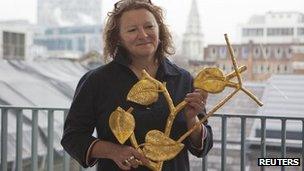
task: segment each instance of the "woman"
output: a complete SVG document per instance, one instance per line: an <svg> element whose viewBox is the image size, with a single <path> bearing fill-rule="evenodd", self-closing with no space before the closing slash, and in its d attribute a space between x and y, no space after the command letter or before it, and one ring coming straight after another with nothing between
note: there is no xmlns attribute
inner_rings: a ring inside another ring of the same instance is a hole
<svg viewBox="0 0 304 171"><path fill-rule="evenodd" d="M120 145L111 131L108 123L110 114L119 106L126 110L131 107L135 108L132 113L136 121L135 134L139 144L144 143L144 137L149 130L155 129L163 131L164 129L169 111L165 98L160 94L159 100L148 106L144 106L133 103L126 100L127 94L132 87L141 77L141 71L144 69L153 77L162 82L166 82L166 86L170 94L175 105L185 99L188 103L185 109L178 114L173 125L170 137L176 140L189 129L199 121L198 117L202 117L205 113L205 105L207 95L201 93L197 90L193 90L192 84L193 80L189 73L173 64L165 57L174 53L170 34L163 21L162 9L154 5L150 1L136 0L121 0L115 4L114 10L110 13L105 27L104 34L105 41L104 54L107 57L112 57L113 61L103 66L89 72L82 77L77 87L71 107L64 126L64 134L61 142L65 150L84 167L93 166L98 160L98 170L127 170L136 168L138 170L150 170L143 165L148 163L148 159L131 146L130 142ZM194 131L184 142L185 147L174 159L164 162L163 170L174 171L178 170L183 171L189 170L189 162L187 150L199 157L205 156L212 147L213 142L211 127L205 123ZM98 138L91 136L95 128L97 132Z"/></svg>

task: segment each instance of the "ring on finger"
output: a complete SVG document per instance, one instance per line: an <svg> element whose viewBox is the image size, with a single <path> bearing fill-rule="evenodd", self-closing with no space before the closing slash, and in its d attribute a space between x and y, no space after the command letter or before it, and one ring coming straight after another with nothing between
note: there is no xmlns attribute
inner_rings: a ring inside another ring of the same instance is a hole
<svg viewBox="0 0 304 171"><path fill-rule="evenodd" d="M135 157L133 156L130 157L126 160L130 161L135 159Z"/></svg>
<svg viewBox="0 0 304 171"><path fill-rule="evenodd" d="M130 166L131 165L129 161L127 160L129 159L127 159L123 161L122 164L128 166Z"/></svg>

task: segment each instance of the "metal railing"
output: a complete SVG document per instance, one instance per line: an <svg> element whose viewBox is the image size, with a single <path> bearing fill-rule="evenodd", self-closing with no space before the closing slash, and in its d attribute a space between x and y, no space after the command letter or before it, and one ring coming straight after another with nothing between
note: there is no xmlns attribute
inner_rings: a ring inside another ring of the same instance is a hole
<svg viewBox="0 0 304 171"><path fill-rule="evenodd" d="M5 171L8 169L8 163L7 159L8 151L7 149L8 145L8 118L9 112L14 111L16 114L16 143L15 166L15 170L21 171L23 166L22 147L24 117L23 113L25 110L30 111L31 115L30 121L31 125L31 171L38 171L38 154L37 150L38 144L38 114L42 111L47 114L47 158L46 166L47 171L54 171L54 112L60 111L64 115L63 120L66 116L69 109L63 108L52 108L30 107L25 107L3 106L0 105L1 123L1 166L0 170ZM246 164L246 143L248 142L246 138L246 123L247 119L259 119L261 123L261 131L260 146L261 158L266 158L266 120L269 119L281 120L281 156L282 158L286 157L286 120L296 120L302 122L302 132L301 155L303 160L304 156L304 118L298 117L282 117L254 115L236 114L215 114L213 117L222 119L221 120L221 170L226 171L226 166L227 150L226 146L227 142L227 120L231 118L237 118L241 120L240 127L241 132L240 147L241 147L240 154L240 170L244 171ZM70 158L68 154L63 151L63 163L62 170L66 171L70 170ZM208 170L207 166L208 156L202 159L202 170ZM302 166L302 171L304 171L304 165L302 160L301 162ZM80 166L78 170L84 170ZM264 167L260 167L262 171L264 170ZM281 170L286 170L283 166Z"/></svg>
<svg viewBox="0 0 304 171"><path fill-rule="evenodd" d="M24 117L23 112L26 110L31 112L31 144L31 171L38 171L38 149L37 151L38 143L38 113L42 111L47 113L47 157L47 171L53 171L54 169L54 125L54 111L60 111L66 116L69 109L63 108L52 108L30 107L26 107L4 106L0 106L1 114L1 168L0 170L5 171L8 169L8 164L7 160L8 150L7 151L8 143L8 115L10 111L14 111L16 114L16 143L15 166L16 170L21 171L23 164L22 166L23 157L22 159L23 127ZM65 151L63 154L63 166L64 170L68 171L69 167L70 157ZM64 121L62 119L62 124Z"/></svg>
<svg viewBox="0 0 304 171"><path fill-rule="evenodd" d="M271 116L264 115L244 114L215 114L211 117L221 118L221 141L220 139L221 145L221 170L224 171L226 170L226 163L227 153L226 155L227 150L226 146L228 142L227 141L227 118L236 118L240 119L240 124L241 138L239 143L241 147L240 154L240 170L245 171L246 161L246 145L251 141L246 139L246 121L249 119L259 119L261 124L260 152L261 154L258 158L267 158L266 147L266 120L277 120L281 121L281 158L286 158L286 123L288 120L299 121L302 123L301 137L301 163L302 171L304 171L304 166L303 162L304 156L304 117L293 117ZM209 170L207 168L208 156L203 159L203 171ZM260 167L260 171L265 171L265 167ZM285 167L283 165L280 170L285 171Z"/></svg>

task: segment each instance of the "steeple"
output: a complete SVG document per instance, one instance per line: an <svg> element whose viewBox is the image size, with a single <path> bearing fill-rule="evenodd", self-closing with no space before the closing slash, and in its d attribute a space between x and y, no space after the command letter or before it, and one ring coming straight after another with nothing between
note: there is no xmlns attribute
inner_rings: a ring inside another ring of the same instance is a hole
<svg viewBox="0 0 304 171"><path fill-rule="evenodd" d="M182 53L187 59L192 60L203 60L203 35L201 31L201 26L199 14L198 10L198 6L196 0L192 0L192 2L187 24L186 30L183 36Z"/></svg>

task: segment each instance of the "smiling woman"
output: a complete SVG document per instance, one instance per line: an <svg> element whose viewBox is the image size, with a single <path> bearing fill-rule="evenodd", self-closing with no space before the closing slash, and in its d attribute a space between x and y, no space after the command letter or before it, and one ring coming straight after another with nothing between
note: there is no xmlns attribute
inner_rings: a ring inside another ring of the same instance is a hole
<svg viewBox="0 0 304 171"><path fill-rule="evenodd" d="M120 44L129 52L132 62L130 66L134 73L140 78L141 72L141 66L143 66L149 74L155 77L156 73L157 65L157 61L154 56L158 46L159 42L159 29L155 18L152 13L147 10L143 9L134 10L128 11L123 14L120 19L120 31L119 35L121 39ZM146 62L151 63L150 68L149 65L145 65Z"/></svg>
<svg viewBox="0 0 304 171"><path fill-rule="evenodd" d="M168 60L167 56L174 54L174 49L172 44L171 35L163 21L162 9L148 0L121 0L114 5L113 11L109 13L104 32L104 55L114 59L110 63L89 72L80 80L69 113L65 122L64 133L61 143L66 151L84 167L92 166L98 161L98 170L148 170L156 167L150 167L153 162L147 159L141 150L135 148L128 140L121 146L110 128L109 119L113 111L122 111L133 108L132 117L136 123L134 131L138 144L144 143L146 134L151 130L164 131L170 110L165 97L161 95L147 106L127 100L127 95L131 88L141 79L143 68L154 79L163 82L171 96L173 105L178 104L184 100L187 102L185 109L179 112L172 127L171 134L166 131L171 138L176 140L195 125L199 126L182 142L186 147L172 160L159 164L159 171L161 167L166 171L189 171L189 165L188 150L199 158L206 155L213 146L212 129L207 123L203 124L198 123L200 118L206 113L205 107L207 94L193 89L193 79L187 71L175 65ZM97 131L98 137L91 136L95 127Z"/></svg>

